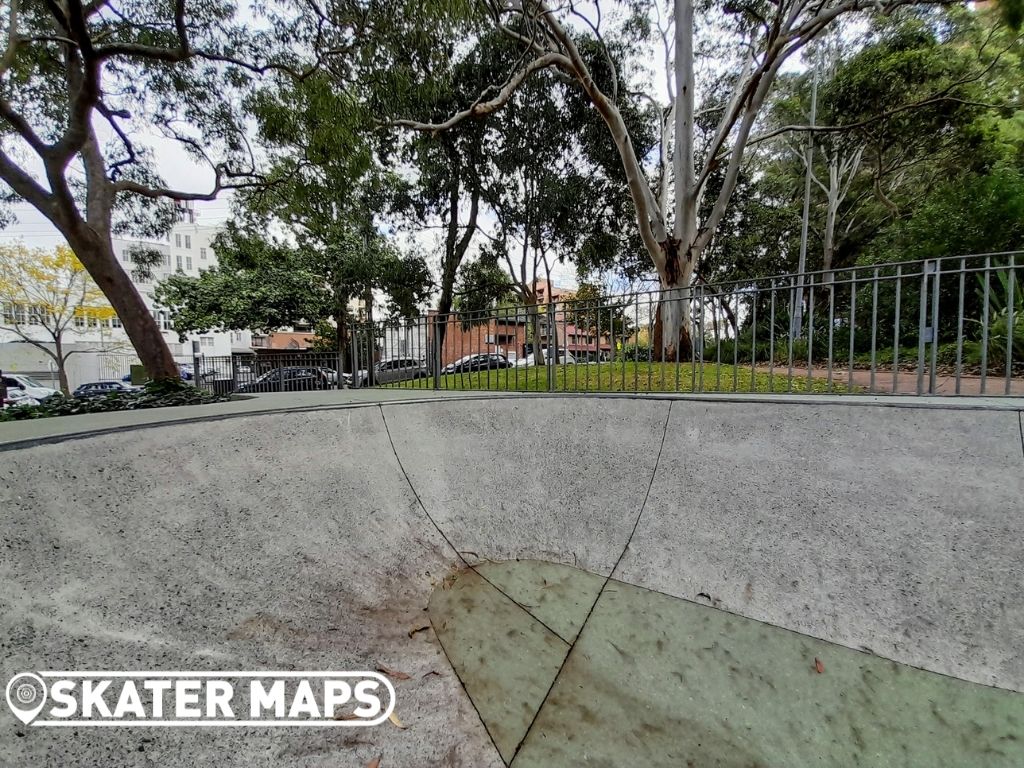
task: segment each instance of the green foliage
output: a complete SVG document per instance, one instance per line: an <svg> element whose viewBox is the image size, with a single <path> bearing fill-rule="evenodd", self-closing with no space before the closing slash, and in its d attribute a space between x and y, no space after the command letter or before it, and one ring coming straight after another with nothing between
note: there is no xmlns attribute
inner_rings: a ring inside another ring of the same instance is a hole
<svg viewBox="0 0 1024 768"><path fill-rule="evenodd" d="M1018 364L1024 363L1024 284L1015 273L1003 271L995 273L996 277L995 285L990 285L987 343L987 363L993 365L1005 365L1008 349L1014 362ZM982 321L974 321L978 328L975 334L977 340L966 345L970 351L971 358L980 365L982 346ZM978 275L978 289L979 299L983 301L984 291L984 276Z"/></svg>
<svg viewBox="0 0 1024 768"><path fill-rule="evenodd" d="M894 222L883 231L862 258L862 263L879 263L934 258L951 255L1009 251L1024 248L1024 173L1022 169L1001 164L985 174L968 173L938 185L925 196L910 215Z"/></svg>
<svg viewBox="0 0 1024 768"><path fill-rule="evenodd" d="M37 406L15 406L0 411L0 421L11 421L106 412L208 404L230 400L229 396L210 393L180 381L162 380L148 383L141 390L133 392L115 392L87 399L78 399L60 396L51 398Z"/></svg>

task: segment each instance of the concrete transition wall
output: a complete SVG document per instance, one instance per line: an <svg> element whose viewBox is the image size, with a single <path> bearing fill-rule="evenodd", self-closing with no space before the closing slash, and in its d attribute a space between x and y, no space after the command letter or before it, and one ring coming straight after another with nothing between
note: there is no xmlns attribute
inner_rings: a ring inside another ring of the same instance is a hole
<svg viewBox="0 0 1024 768"><path fill-rule="evenodd" d="M3 675L40 669L403 669L413 680L398 690L408 729L388 744L386 765L502 765L436 643L408 631L423 622L429 592L459 560L535 558L564 563L938 672L1017 691L1024 690L1024 568L1024 467L1018 411L641 398L516 397L403 403L256 415L103 434L0 451L0 639ZM334 751L363 766L379 752L348 729L195 729L127 730L17 729L0 722L0 752L18 764L321 765Z"/></svg>

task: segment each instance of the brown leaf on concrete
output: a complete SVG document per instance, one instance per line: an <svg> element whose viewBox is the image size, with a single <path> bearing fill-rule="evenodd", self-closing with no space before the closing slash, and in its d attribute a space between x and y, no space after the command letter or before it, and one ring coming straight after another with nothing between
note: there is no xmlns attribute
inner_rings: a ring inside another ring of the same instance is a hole
<svg viewBox="0 0 1024 768"><path fill-rule="evenodd" d="M382 755L379 756L370 761L367 765L367 768L379 768L381 763Z"/></svg>
<svg viewBox="0 0 1024 768"><path fill-rule="evenodd" d="M398 717L394 712L389 717L389 721L398 728L403 730L407 728Z"/></svg>
<svg viewBox="0 0 1024 768"><path fill-rule="evenodd" d="M394 670L380 664L375 670L382 673L397 680L406 680L410 679L410 675L400 671Z"/></svg>
<svg viewBox="0 0 1024 768"><path fill-rule="evenodd" d="M818 674L822 674L825 670L824 665L816 656L814 660L815 669Z"/></svg>
<svg viewBox="0 0 1024 768"><path fill-rule="evenodd" d="M341 721L362 719L356 715L351 713L339 713L334 716L333 720L341 720Z"/></svg>
<svg viewBox="0 0 1024 768"><path fill-rule="evenodd" d="M429 622L416 626L409 630L408 635L412 639L417 633L429 630L431 628L431 624Z"/></svg>

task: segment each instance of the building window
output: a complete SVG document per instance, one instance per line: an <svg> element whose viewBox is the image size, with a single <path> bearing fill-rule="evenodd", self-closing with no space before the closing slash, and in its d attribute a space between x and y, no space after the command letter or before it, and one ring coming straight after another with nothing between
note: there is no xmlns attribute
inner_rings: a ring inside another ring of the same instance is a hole
<svg viewBox="0 0 1024 768"><path fill-rule="evenodd" d="M189 235L185 235L185 248L190 250L191 246L191 239Z"/></svg>
<svg viewBox="0 0 1024 768"><path fill-rule="evenodd" d="M175 238L175 245L180 248L182 244L181 239L181 235L176 233Z"/></svg>
<svg viewBox="0 0 1024 768"><path fill-rule="evenodd" d="M29 325L41 325L41 318L39 309L40 308L34 305L29 307L29 311L28 322Z"/></svg>
<svg viewBox="0 0 1024 768"><path fill-rule="evenodd" d="M192 257L190 256L186 258L186 269L190 271L191 271L193 267L192 261Z"/></svg>
<svg viewBox="0 0 1024 768"><path fill-rule="evenodd" d="M208 336L200 337L201 346L206 347L214 347L214 341L213 337Z"/></svg>
<svg viewBox="0 0 1024 768"><path fill-rule="evenodd" d="M202 246L199 250L200 254L200 258L204 260L207 258L207 249L203 247Z"/></svg>
<svg viewBox="0 0 1024 768"><path fill-rule="evenodd" d="M170 255L166 253L163 257L163 266L166 268L170 268Z"/></svg>
<svg viewBox="0 0 1024 768"><path fill-rule="evenodd" d="M74 316L74 324L76 329L84 329L86 326L86 317L79 315Z"/></svg>
<svg viewBox="0 0 1024 768"><path fill-rule="evenodd" d="M115 316L110 319L110 326L113 328L123 328L122 323L119 318Z"/></svg>
<svg viewBox="0 0 1024 768"><path fill-rule="evenodd" d="M88 324L90 328L98 328L100 325L99 319L95 317L88 317Z"/></svg>
<svg viewBox="0 0 1024 768"><path fill-rule="evenodd" d="M179 272L183 269L183 258L179 253L176 257L176 267Z"/></svg>

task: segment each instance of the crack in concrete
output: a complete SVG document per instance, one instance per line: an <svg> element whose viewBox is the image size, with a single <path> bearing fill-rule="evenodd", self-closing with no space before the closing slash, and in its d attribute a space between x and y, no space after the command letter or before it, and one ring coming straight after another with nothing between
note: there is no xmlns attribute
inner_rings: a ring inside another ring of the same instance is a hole
<svg viewBox="0 0 1024 768"><path fill-rule="evenodd" d="M560 677L572 653L584 632L596 606L625 555L635 534L647 505L652 487L658 473L667 435L673 401L670 400L666 415L658 452L644 499L633 526L618 558L606 577L591 606L575 638L571 644L565 657L549 688L522 738L516 747L509 765L514 765L516 758L529 736L555 685Z"/></svg>

